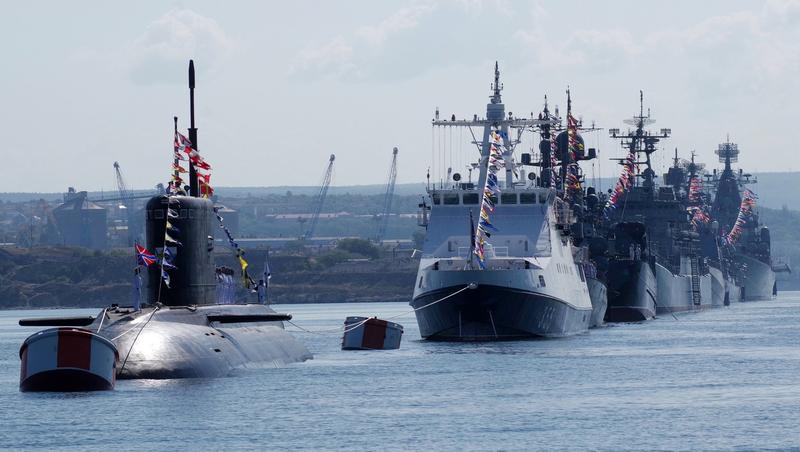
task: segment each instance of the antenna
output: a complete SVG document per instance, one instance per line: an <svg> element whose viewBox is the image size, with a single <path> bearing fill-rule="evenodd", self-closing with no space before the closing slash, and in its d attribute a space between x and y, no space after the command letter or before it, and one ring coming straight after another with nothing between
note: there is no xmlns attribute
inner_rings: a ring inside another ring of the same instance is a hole
<svg viewBox="0 0 800 452"><path fill-rule="evenodd" d="M190 98L190 118L189 139L193 148L198 151L197 134L197 129L195 125L195 106L194 99L195 77L195 72L193 60L190 60L189 64L188 75ZM190 192L189 195L196 198L199 194L199 189L197 177L194 165L189 165Z"/></svg>
<svg viewBox="0 0 800 452"><path fill-rule="evenodd" d="M571 98L569 85L568 84L566 92L567 96L567 113L569 117L571 114Z"/></svg>
<svg viewBox="0 0 800 452"><path fill-rule="evenodd" d="M494 78L494 82L492 86L493 94L491 98L491 103L498 104L496 103L501 103L501 95L500 93L503 87L500 81L500 75L498 62L496 60L495 65Z"/></svg>
<svg viewBox="0 0 800 452"><path fill-rule="evenodd" d="M644 118L643 117L643 90L640 90L640 117Z"/></svg>

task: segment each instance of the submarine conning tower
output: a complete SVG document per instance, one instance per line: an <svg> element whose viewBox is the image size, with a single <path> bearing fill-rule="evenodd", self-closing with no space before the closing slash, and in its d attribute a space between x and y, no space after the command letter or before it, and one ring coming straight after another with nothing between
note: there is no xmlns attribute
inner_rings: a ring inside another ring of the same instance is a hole
<svg viewBox="0 0 800 452"><path fill-rule="evenodd" d="M215 265L213 255L213 239L212 222L215 217L212 200L199 197L197 177L194 166L190 164L188 196L178 195L166 196L162 195L151 198L146 205L146 238L147 248L161 257L165 245L172 259L166 259L174 268L168 268L169 283L162 276L162 264L148 266L146 301L151 304L157 302L169 306L209 305L217 302L216 295ZM189 138L194 149L197 149L197 129L195 125L194 103L195 73L193 61L190 60L188 72L190 103L190 117ZM179 243L166 241L168 219L171 227L170 236Z"/></svg>
<svg viewBox="0 0 800 452"><path fill-rule="evenodd" d="M170 306L206 305L216 303L216 297L214 271L212 219L214 218L213 203L208 199L185 196L174 196L168 197L162 195L150 199L146 206L146 236L147 248L159 255L163 252L165 244L165 235L168 209L172 211L174 217L169 219L170 223L179 233L175 238L180 244L166 243L167 248L173 257L172 263L175 268L169 270L169 287L162 278L160 265L152 265L148 267L147 302L151 304L157 302Z"/></svg>

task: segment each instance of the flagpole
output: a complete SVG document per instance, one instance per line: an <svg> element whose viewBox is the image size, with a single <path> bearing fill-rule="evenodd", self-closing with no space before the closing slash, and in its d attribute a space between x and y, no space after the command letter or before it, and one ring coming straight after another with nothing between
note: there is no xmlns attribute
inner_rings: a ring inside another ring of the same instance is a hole
<svg viewBox="0 0 800 452"><path fill-rule="evenodd" d="M473 256L475 249L475 242L476 232L475 225L473 217L472 208L469 212L470 224L470 244L469 259L468 266L470 270L474 270L473 260ZM483 203L483 198L481 198L482 202L481 203L481 207Z"/></svg>
<svg viewBox="0 0 800 452"><path fill-rule="evenodd" d="M173 192L178 193L184 188L180 186L176 187L175 186L180 178L179 165L178 151L174 149L174 160L173 185L174 189ZM178 117L174 116L173 118L174 122L174 136L177 140L177 135L178 131L177 127Z"/></svg>
<svg viewBox="0 0 800 452"><path fill-rule="evenodd" d="M566 91L567 97L567 134L566 153L562 156L561 181L564 197L566 200L568 188L568 172L571 161L570 149L571 139L570 135L571 127L570 123L571 119L571 98L569 86L568 86Z"/></svg>

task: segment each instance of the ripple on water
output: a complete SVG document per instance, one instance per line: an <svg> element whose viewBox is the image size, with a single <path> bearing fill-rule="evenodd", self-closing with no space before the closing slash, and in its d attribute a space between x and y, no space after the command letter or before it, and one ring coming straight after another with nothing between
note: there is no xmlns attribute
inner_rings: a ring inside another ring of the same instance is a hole
<svg viewBox="0 0 800 452"><path fill-rule="evenodd" d="M440 449L444 450L531 449L667 450L788 448L800 445L796 414L800 411L800 293L789 293L774 301L737 304L728 308L661 318L640 324L610 326L571 338L491 343L439 343L420 340L414 316L395 319L406 327L401 350L382 352L341 352L339 334L317 335L293 331L316 356L312 361L287 367L249 366L227 378L208 380L120 381L114 392L74 394L23 394L18 392L18 347L31 330L16 326L17 318L44 314L40 312L7 311L0 314L0 404L3 410L0 444L8 448L145 449ZM394 316L409 313L406 304L371 303L363 304L277 306L279 311L292 313L298 325L315 330L338 328L348 315Z"/></svg>

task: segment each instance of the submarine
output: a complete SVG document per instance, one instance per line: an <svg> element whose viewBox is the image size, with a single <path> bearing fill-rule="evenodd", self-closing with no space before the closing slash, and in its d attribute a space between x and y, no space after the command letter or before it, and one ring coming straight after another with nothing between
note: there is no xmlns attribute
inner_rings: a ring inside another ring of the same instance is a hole
<svg viewBox="0 0 800 452"><path fill-rule="evenodd" d="M115 305L102 309L97 316L26 319L19 320L19 325L50 327L28 337L21 346L20 391L84 391L113 389L116 379L163 379L224 377L238 368L282 366L311 359L312 355L304 345L285 330L283 322L292 319L291 315L274 311L266 302L253 303L219 304L216 288L213 231L216 213L211 200L201 194L201 188L194 165L189 165L189 185L178 193L154 196L146 204L146 249L155 251L152 257L172 255L168 280L163 279L164 259L146 267L147 282L142 305L123 307ZM194 62L189 62L190 119L189 138L193 149L197 149L197 131L194 114L194 95L195 79ZM168 225L177 233L178 239L165 234Z"/></svg>

